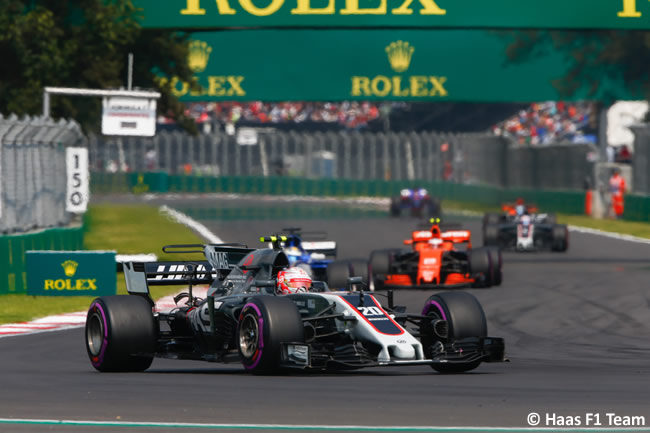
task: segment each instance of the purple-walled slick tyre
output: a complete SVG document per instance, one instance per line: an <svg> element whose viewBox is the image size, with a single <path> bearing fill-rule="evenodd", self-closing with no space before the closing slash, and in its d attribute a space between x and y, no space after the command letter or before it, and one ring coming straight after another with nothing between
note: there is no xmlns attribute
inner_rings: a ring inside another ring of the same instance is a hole
<svg viewBox="0 0 650 433"><path fill-rule="evenodd" d="M257 296L251 298L247 304L243 307L238 319L237 334L238 349L241 361L245 369L255 374L267 374L279 370L281 359L282 343L304 343L304 330L301 317L296 306L290 299L278 296Z"/></svg>
<svg viewBox="0 0 650 433"><path fill-rule="evenodd" d="M142 297L129 295L98 297L91 304L87 314L85 329L85 339L87 352L91 363L96 370L103 372L131 372L144 371L151 365L154 355L157 336L157 326L152 313L152 308L148 301Z"/></svg>
<svg viewBox="0 0 650 433"><path fill-rule="evenodd" d="M429 297L424 306L422 315L431 316L432 320L446 320L448 324L448 337L444 339L437 336L431 331L430 321L423 321L420 327L421 341L426 359L433 356L433 346L438 342L447 343L470 337L487 337L487 321L483 310L479 302L472 294L465 292L442 292ZM440 364L433 364L432 368L441 373L459 373L472 370L479 366L480 360L475 362Z"/></svg>

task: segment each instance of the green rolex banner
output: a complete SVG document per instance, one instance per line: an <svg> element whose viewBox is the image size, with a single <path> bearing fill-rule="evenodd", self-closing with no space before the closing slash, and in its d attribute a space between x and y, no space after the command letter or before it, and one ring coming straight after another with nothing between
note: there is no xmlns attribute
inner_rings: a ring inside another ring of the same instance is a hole
<svg viewBox="0 0 650 433"><path fill-rule="evenodd" d="M348 27L364 28L376 27L425 28L517 28L650 29L650 3L646 0L381 0L144 0L135 0L135 5L140 8L143 16L142 25L146 27L160 28L207 29L241 27Z"/></svg>
<svg viewBox="0 0 650 433"><path fill-rule="evenodd" d="M116 253L112 251L26 251L27 294L35 296L100 296L116 294Z"/></svg>
<svg viewBox="0 0 650 433"><path fill-rule="evenodd" d="M568 73L573 61L551 48L523 62L509 63L505 51L512 41L509 35L485 30L401 30L248 30L221 32L198 32L191 35L189 65L195 73L196 86L191 86L172 77L162 78L171 81L173 93L183 101L288 101L382 100L478 102L527 102L569 99L555 88L554 82ZM571 99L598 99L608 97L618 99L642 99L642 93L631 95L625 88L620 71L602 71L604 79L595 94L590 94L591 87L586 83L572 95Z"/></svg>

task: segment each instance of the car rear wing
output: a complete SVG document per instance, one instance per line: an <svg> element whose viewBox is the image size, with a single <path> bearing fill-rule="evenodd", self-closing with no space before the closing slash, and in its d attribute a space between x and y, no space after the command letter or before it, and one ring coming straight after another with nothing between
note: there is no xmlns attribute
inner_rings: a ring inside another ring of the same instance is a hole
<svg viewBox="0 0 650 433"><path fill-rule="evenodd" d="M445 240L452 241L453 243L457 243L470 242L471 232L467 230L455 230L451 231L442 232L441 235L442 239Z"/></svg>
<svg viewBox="0 0 650 433"><path fill-rule="evenodd" d="M540 213L538 214L533 214L531 215L531 219L536 223L545 223L549 217L549 214L545 213Z"/></svg>
<svg viewBox="0 0 650 433"><path fill-rule="evenodd" d="M335 258L337 254L337 245L335 241L305 241L298 238L298 240L303 249L308 253L318 253ZM290 236L296 236L293 232L288 235L280 235L263 237L259 238L261 242L268 242L269 248L281 249L286 247L288 242L294 240ZM305 232L308 233L314 233L327 236L325 232ZM300 230L294 228L284 230Z"/></svg>
<svg viewBox="0 0 650 433"><path fill-rule="evenodd" d="M222 279L248 254L255 249L246 248L239 244L186 244L184 245L171 245L163 247L163 251L167 253L202 253L207 260L195 261L136 262L127 262L123 264L123 268L128 292L134 294L149 294L149 285L210 285L217 279Z"/></svg>
<svg viewBox="0 0 650 433"><path fill-rule="evenodd" d="M411 245L415 243L428 242L433 238L433 233L429 230L417 230L412 232L412 238L404 241L403 243L407 245Z"/></svg>
<svg viewBox="0 0 650 433"><path fill-rule="evenodd" d="M326 256L336 257L337 253L337 245L335 241L303 241L302 245L306 252L311 253L320 253Z"/></svg>
<svg viewBox="0 0 650 433"><path fill-rule="evenodd" d="M301 240L322 241L326 241L328 236L326 231L304 231L298 227L288 227L281 230L280 234L288 236L294 235L299 237Z"/></svg>

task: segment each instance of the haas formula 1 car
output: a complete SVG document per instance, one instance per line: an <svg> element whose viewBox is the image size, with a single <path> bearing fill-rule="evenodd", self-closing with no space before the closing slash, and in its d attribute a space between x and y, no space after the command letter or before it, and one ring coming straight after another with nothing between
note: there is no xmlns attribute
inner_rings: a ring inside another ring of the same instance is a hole
<svg viewBox="0 0 650 433"><path fill-rule="evenodd" d="M471 232L464 230L440 231L439 218L431 218L432 225L430 229L412 231L412 238L404 241L412 249L389 249L372 251L369 262L369 273L376 289L388 287L412 287L429 288L452 287L488 287L501 284L502 276L502 262L499 248L472 248L470 240Z"/></svg>
<svg viewBox="0 0 650 433"><path fill-rule="evenodd" d="M234 245L181 245L164 247L165 252L200 252L208 259L194 262L125 263L124 268L129 295L99 297L92 302L87 315L85 338L88 356L93 367L100 371L143 371L150 367L154 357L161 357L219 362L239 362L251 373L268 373L281 368L308 369L354 369L377 366L429 365L439 372L464 372L475 368L482 362L504 361L504 340L487 336L486 316L476 298L467 293L451 292L433 295L425 302L421 311L409 313L393 304L392 292L386 296L386 306L377 295L362 291L331 292L325 283L313 282L309 290L281 296L277 289L278 273L290 265L286 254L280 250L277 237L263 238L274 243L274 248L256 250ZM155 311L148 286L188 284L188 291L175 297L177 308L167 312ZM209 285L206 299L197 299L192 293L193 284ZM353 278L349 283L360 283Z"/></svg>
<svg viewBox="0 0 650 433"><path fill-rule="evenodd" d="M530 214L524 210L523 214L508 215L486 214L483 221L483 237L485 246L491 246L518 251L528 251L547 250L559 252L563 252L568 249L569 239L568 229L566 225L556 223L555 214Z"/></svg>

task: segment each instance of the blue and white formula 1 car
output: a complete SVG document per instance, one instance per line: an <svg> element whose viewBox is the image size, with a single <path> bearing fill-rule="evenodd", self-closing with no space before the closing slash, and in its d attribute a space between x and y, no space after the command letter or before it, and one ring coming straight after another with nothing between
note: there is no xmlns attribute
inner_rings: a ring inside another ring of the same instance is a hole
<svg viewBox="0 0 650 433"><path fill-rule="evenodd" d="M325 281L326 279L328 265L336 258L337 252L337 245L335 241L326 240L327 236L326 232L314 231L303 231L301 228L293 227L282 229L282 235L278 235L280 240L280 245L287 256L291 267L299 267L306 271L311 278L321 281ZM271 243L268 247L272 248Z"/></svg>
<svg viewBox="0 0 650 433"><path fill-rule="evenodd" d="M85 339L88 356L93 367L100 371L143 371L150 367L154 357L160 357L218 362L239 362L251 373L267 373L286 368L307 370L354 369L376 366L429 365L438 372L454 373L472 370L484 362L504 361L504 340L488 336L484 312L474 295L462 292L438 293L426 299L421 312L406 313L404 308L394 306L391 292L387 297L387 305L382 304L378 295L360 291L331 292L325 284L314 281L309 291L279 296L277 275L288 267L289 261L275 236L263 240L274 244L274 248L256 250L232 245L188 245L165 247L164 252L198 252L205 256L204 260L188 262L125 263L124 268L129 295L99 297L91 303L86 320ZM177 308L167 312L155 312L148 286L188 284L188 292L176 297ZM209 284L206 299L198 299L192 295L192 284ZM350 284L360 284L352 278Z"/></svg>

